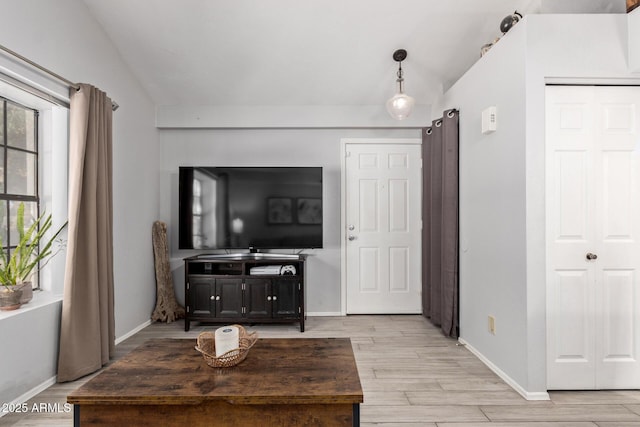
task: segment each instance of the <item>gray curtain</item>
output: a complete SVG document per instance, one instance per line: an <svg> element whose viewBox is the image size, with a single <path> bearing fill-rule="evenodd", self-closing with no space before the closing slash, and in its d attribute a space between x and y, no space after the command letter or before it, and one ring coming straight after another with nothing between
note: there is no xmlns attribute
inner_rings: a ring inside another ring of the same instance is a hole
<svg viewBox="0 0 640 427"><path fill-rule="evenodd" d="M431 127L423 129L423 157L424 161L423 172L423 268L423 313L434 325L440 326L445 336L458 337L458 228L458 152L459 142L458 127L459 115L457 110L446 110L441 119L435 120Z"/></svg>
<svg viewBox="0 0 640 427"><path fill-rule="evenodd" d="M69 187L69 210L68 237L57 378L59 382L71 381L100 369L114 353L115 344L113 301L112 192L112 103L105 93L89 85L82 84L79 90L71 89L70 104Z"/></svg>

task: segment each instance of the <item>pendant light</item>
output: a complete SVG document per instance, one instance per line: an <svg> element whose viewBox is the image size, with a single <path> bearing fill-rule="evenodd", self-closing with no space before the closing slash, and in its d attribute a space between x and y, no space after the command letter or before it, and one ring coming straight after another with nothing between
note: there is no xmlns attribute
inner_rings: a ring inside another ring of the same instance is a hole
<svg viewBox="0 0 640 427"><path fill-rule="evenodd" d="M386 104L387 110L393 119L401 120L406 119L410 114L415 103L415 99L403 93L403 83L404 81L401 63L406 58L407 54L406 50L402 49L397 49L393 55L393 59L400 65L397 73L398 93L388 100Z"/></svg>

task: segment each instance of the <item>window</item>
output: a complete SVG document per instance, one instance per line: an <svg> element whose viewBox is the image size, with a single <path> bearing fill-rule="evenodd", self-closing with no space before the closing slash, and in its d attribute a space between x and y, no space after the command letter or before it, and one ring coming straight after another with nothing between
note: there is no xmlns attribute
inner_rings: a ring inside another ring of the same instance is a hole
<svg viewBox="0 0 640 427"><path fill-rule="evenodd" d="M6 254L10 254L18 239L16 228L16 219L18 206L21 202L25 204L25 222L27 226L39 215L38 177L38 112L10 100L0 97L0 241ZM33 284L37 288L37 277L33 278Z"/></svg>

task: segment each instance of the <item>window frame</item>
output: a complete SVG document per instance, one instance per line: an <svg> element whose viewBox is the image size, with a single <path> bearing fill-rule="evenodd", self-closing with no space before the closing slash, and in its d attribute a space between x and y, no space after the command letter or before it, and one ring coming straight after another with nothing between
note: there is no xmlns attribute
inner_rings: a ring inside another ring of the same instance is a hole
<svg viewBox="0 0 640 427"><path fill-rule="evenodd" d="M0 138L0 150L3 156L2 162L4 186L0 191L0 201L5 201L5 211L6 224L0 224L0 228L6 226L6 242L2 242L2 246L8 258L16 246L11 240L11 225L12 221L11 212L11 203L27 202L36 204L36 217L40 216L41 207L40 192L40 111L4 96L0 96L0 103L2 103L2 121L3 131L2 138ZM8 188L9 176L10 172L8 167L9 155L11 151L29 154L34 156L33 178L34 182L34 195L8 193ZM34 150L9 145L8 118L8 110L7 106L8 104L34 113L34 119L32 131L34 139L33 144ZM39 269L36 269L32 282L33 289L40 289Z"/></svg>

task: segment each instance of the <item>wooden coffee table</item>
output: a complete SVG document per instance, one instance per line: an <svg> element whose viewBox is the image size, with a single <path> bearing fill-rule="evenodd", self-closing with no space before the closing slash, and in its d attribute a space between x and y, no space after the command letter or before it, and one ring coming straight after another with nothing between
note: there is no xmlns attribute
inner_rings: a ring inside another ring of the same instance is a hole
<svg viewBox="0 0 640 427"><path fill-rule="evenodd" d="M363 402L363 395L350 340L334 338L321 339L294 338L290 339L259 339L242 363L232 368L211 368L194 348L196 341L192 339L157 339L148 341L69 394L66 401L74 405L74 425L129 425L146 426L173 425L202 426L302 426L308 425L345 426L359 426L359 404Z"/></svg>

